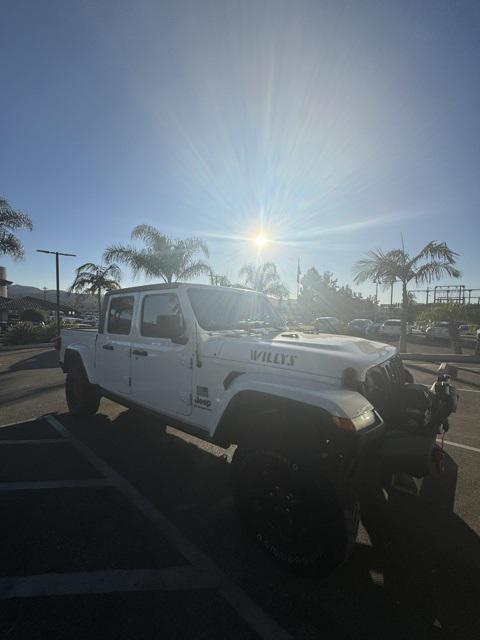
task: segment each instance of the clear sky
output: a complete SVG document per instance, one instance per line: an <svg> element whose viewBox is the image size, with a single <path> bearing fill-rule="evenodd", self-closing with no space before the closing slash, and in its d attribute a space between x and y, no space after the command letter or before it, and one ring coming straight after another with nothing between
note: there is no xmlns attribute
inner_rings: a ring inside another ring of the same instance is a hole
<svg viewBox="0 0 480 640"><path fill-rule="evenodd" d="M33 217L35 231L21 234L28 254L22 263L0 257L15 283L54 287L53 257L35 253L35 248L56 249L79 255L62 261L62 287L71 284L74 267L86 261L99 262L106 244L127 241L132 226L146 222L173 236L200 235L209 242L213 268L235 280L241 264L256 259L256 250L248 239L260 230L276 241L265 248L262 257L276 262L283 277L294 291L298 256L303 272L310 266L333 271L342 283L352 282L351 266L368 248L397 248L402 231L407 248L414 252L429 240L445 241L460 254L461 283L479 288L480 184L480 3L445 0L352 1L215 0L131 1L0 0L0 194Z"/></svg>

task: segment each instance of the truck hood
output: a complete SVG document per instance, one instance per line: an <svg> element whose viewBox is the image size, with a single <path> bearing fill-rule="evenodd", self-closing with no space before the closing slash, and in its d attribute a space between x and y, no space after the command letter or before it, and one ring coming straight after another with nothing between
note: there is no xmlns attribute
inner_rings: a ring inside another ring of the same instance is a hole
<svg viewBox="0 0 480 640"><path fill-rule="evenodd" d="M300 373L320 376L333 383L333 379L340 379L346 368L354 368L360 380L364 379L366 370L389 359L397 353L397 348L385 344L350 336L326 334L313 334L285 331L275 335L269 334L256 336L247 334L233 335L228 333L211 335L204 341L203 356L232 361L232 366L247 365L267 369L285 370L291 373Z"/></svg>

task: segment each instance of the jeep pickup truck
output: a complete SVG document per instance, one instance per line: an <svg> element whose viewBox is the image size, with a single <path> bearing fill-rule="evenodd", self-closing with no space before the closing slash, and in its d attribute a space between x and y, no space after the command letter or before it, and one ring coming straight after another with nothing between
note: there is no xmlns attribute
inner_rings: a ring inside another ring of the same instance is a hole
<svg viewBox="0 0 480 640"><path fill-rule="evenodd" d="M381 488L393 474L403 472L419 478L440 470L442 456L435 439L448 428L448 415L456 408L457 395L445 369L431 388L416 384L392 346L351 336L305 333L288 330L267 296L248 290L181 283L140 286L111 292L105 296L99 330L63 330L60 343L60 363L66 375L66 400L72 415L85 418L96 413L102 396L157 415L159 425L167 424L224 447L237 445L232 462L233 495L241 517L256 540L277 559L290 566L328 571L343 561L356 536L359 518L358 499L363 474L374 469Z"/></svg>

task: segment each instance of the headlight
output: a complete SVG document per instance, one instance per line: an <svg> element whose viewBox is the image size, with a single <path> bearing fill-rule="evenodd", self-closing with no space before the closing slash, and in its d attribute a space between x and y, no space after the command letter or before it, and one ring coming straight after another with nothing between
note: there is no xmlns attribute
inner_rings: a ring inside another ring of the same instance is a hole
<svg viewBox="0 0 480 640"><path fill-rule="evenodd" d="M373 410L369 410L365 412L354 418L345 418L336 416L332 416L333 421L336 426L341 429L347 431L352 432L356 432L370 426L376 422L376 416Z"/></svg>

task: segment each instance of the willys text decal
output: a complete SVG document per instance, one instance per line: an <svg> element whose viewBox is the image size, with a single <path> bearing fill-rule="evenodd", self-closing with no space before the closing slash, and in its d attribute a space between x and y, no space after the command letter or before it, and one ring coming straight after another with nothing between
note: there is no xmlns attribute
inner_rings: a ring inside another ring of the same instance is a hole
<svg viewBox="0 0 480 640"><path fill-rule="evenodd" d="M274 352L253 350L251 352L251 360L264 363L291 366L295 366L295 360L297 356L292 354L286 354L278 352L272 353Z"/></svg>

